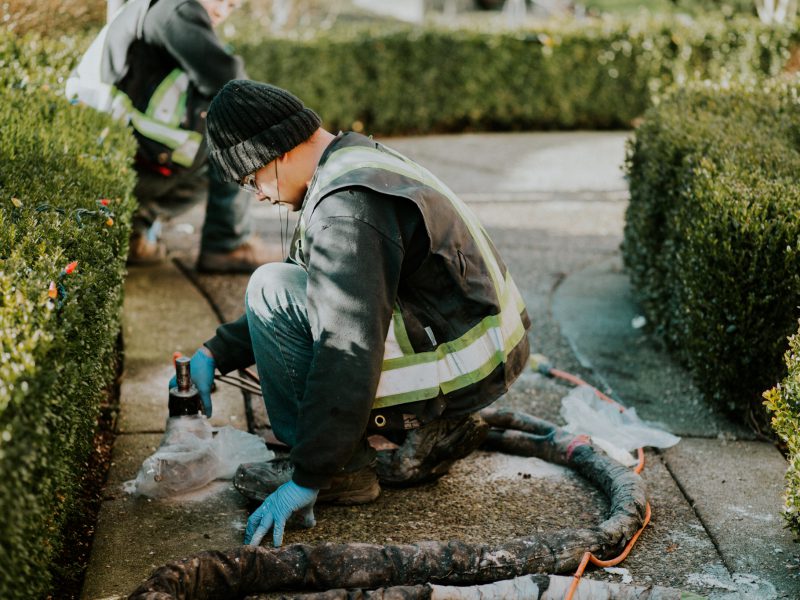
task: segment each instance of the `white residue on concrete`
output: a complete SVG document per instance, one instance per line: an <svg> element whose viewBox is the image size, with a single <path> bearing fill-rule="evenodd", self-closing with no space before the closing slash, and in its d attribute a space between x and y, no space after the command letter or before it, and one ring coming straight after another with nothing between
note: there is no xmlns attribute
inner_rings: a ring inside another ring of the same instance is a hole
<svg viewBox="0 0 800 600"><path fill-rule="evenodd" d="M522 479L561 479L571 476L570 469L544 461L534 457L523 457L494 452L492 453L481 452L475 454L475 467L486 474L488 481L509 481L518 482Z"/></svg>
<svg viewBox="0 0 800 600"><path fill-rule="evenodd" d="M732 505L727 505L727 509L729 513L750 519L763 522L771 522L775 520L774 516L768 513L757 513L752 511L752 506L744 507Z"/></svg>
<svg viewBox="0 0 800 600"><path fill-rule="evenodd" d="M608 573L618 575L620 575L622 579L621 582L623 584L629 584L633 582L633 578L627 568L615 567L605 567L603 570Z"/></svg>
<svg viewBox="0 0 800 600"><path fill-rule="evenodd" d="M777 596L777 591L771 583L755 575L747 573L733 573L731 576L721 564L705 568L702 573L689 574L686 581L689 586L709 589L708 600L775 600Z"/></svg>
<svg viewBox="0 0 800 600"><path fill-rule="evenodd" d="M214 480L201 488L168 498L167 502L176 502L180 503L187 502L198 502L203 501L228 489L231 485L230 481L224 480Z"/></svg>
<svg viewBox="0 0 800 600"><path fill-rule="evenodd" d="M668 540L679 547L676 550L691 548L705 548L709 544L707 537L703 537L706 535L705 530L701 525L693 529L697 531L696 536L682 531L670 531L668 535Z"/></svg>
<svg viewBox="0 0 800 600"><path fill-rule="evenodd" d="M233 530L238 531L245 531L246 527L246 521L240 520L242 519L236 519L232 522L232 526Z"/></svg>

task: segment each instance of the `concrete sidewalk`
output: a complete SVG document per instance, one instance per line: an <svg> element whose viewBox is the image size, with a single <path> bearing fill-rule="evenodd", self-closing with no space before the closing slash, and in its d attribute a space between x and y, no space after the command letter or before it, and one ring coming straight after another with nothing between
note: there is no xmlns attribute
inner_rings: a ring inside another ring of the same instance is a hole
<svg viewBox="0 0 800 600"><path fill-rule="evenodd" d="M800 598L798 549L782 526L780 514L785 462L773 445L754 440L750 432L710 410L679 366L631 322L638 313L618 257L628 192L621 171L626 133L565 133L441 136L384 140L391 146L423 162L474 207L504 256L526 301L533 323L531 346L558 367L584 378L684 439L665 453L648 451L645 473L654 518L620 571L591 570L586 577L678 588L715 598ZM247 277L205 277L192 272L202 214L200 207L170 225L165 233L174 263L129 272L124 311L125 363L120 429L83 595L87 599L124 597L157 566L204 549L228 549L240 543L249 509L227 482L216 482L201 492L171 501L149 501L128 496L121 486L157 446L164 427L171 354L176 349L190 354L224 320L240 316ZM284 543L328 541L399 542L439 539L494 542L539 531L592 525L603 519L607 501L573 472L535 461L480 452L463 461L439 483L409 490L386 490L376 503L362 507L318 507L315 529L288 531ZM560 423L560 401L571 387L531 372L522 376L500 403ZM214 424L257 428L263 419L263 408L222 384L214 395ZM262 204L254 209L257 228L269 241L280 243L283 226L276 209Z"/></svg>

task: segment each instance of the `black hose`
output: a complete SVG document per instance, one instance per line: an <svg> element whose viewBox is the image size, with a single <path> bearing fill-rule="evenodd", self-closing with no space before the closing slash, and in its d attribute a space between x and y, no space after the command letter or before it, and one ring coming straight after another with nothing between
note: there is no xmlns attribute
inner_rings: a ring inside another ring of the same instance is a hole
<svg viewBox="0 0 800 600"><path fill-rule="evenodd" d="M575 570L586 550L600 557L618 553L643 524L647 499L643 480L638 475L594 449L585 436L573 436L553 424L523 413L506 410L485 410L481 414L493 428L486 443L488 448L512 454L536 457L575 469L604 492L610 502L609 518L593 528L571 529L519 538L500 544L469 544L455 540L444 542L424 541L408 545L340 544L326 543L315 545L297 544L276 548L242 546L225 552L209 551L160 567L129 596L129 600L192 600L238 598L253 594L280 591L321 591L302 597L319 600L335 597L322 590L362 588L366 590L394 586L417 586L427 583L471 585L496 581L534 573L562 573Z"/></svg>

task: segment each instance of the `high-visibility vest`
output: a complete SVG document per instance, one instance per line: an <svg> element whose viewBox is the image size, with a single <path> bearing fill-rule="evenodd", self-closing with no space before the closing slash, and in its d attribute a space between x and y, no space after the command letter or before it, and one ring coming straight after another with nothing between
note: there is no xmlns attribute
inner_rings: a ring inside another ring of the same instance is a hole
<svg viewBox="0 0 800 600"><path fill-rule="evenodd" d="M454 323L463 333L454 339L434 340L433 350L416 352L411 344L400 306L396 302L385 342L384 357L373 410L432 398L458 390L482 380L493 372L525 338L527 330L527 313L520 293L483 227L475 215L449 188L430 172L409 159L363 136L349 133L349 140L334 150L317 170L309 187L294 238L293 258L304 267L303 249L307 246L305 233L314 209L324 197L341 189L356 186L368 188L378 193L404 197L415 202L420 210L428 230L432 251L444 252L453 230L463 230L467 246L474 250L471 260L479 259L489 283L471 291L467 282L465 295L475 294L484 299L488 288L492 297L487 306L487 314L475 323ZM510 375L512 382L519 373Z"/></svg>
<svg viewBox="0 0 800 600"><path fill-rule="evenodd" d="M127 70L126 65L110 65L109 61L118 60L128 52L120 52L117 57L110 56L108 45L109 30L113 27L115 47L126 49L136 40L141 39L145 16L152 0L133 0L121 7L109 24L102 29L67 80L65 92L68 99L74 102L88 105L99 111L108 113L130 125L143 136L161 144L170 150L172 162L187 167L192 165L203 141L201 132L179 128L185 117L189 80L188 74L179 69L173 70L158 86L152 95L144 112L137 110L128 96L116 88L115 84Z"/></svg>

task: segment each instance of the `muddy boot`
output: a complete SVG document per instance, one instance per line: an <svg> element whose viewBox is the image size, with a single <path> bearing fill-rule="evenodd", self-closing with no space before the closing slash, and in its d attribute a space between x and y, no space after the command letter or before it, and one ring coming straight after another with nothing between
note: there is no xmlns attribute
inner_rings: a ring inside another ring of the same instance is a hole
<svg viewBox="0 0 800 600"><path fill-rule="evenodd" d="M258 463L245 463L239 466L233 480L234 487L243 495L249 499L261 502L281 485L289 481L293 473L293 468L288 456ZM374 500L380 495L380 487L374 466L368 465L356 471L335 476L332 480L329 488L320 490L316 502L343 505L365 504Z"/></svg>
<svg viewBox="0 0 800 600"><path fill-rule="evenodd" d="M250 274L261 265L271 262L280 262L285 258L280 248L274 245L269 245L260 239L253 237L231 251L221 252L201 251L196 266L197 272L221 274Z"/></svg>
<svg viewBox="0 0 800 600"><path fill-rule="evenodd" d="M288 457L277 457L268 461L240 464L233 478L233 484L236 490L250 500L262 501L279 487L292 479L293 467Z"/></svg>
<svg viewBox="0 0 800 600"><path fill-rule="evenodd" d="M477 413L463 418L454 420L444 419L434 421L417 429L409 430L405 440L398 449L377 452L377 472L380 483L399 487L410 486L435 480L447 473L454 462L465 457L480 446L488 435L489 426Z"/></svg>

